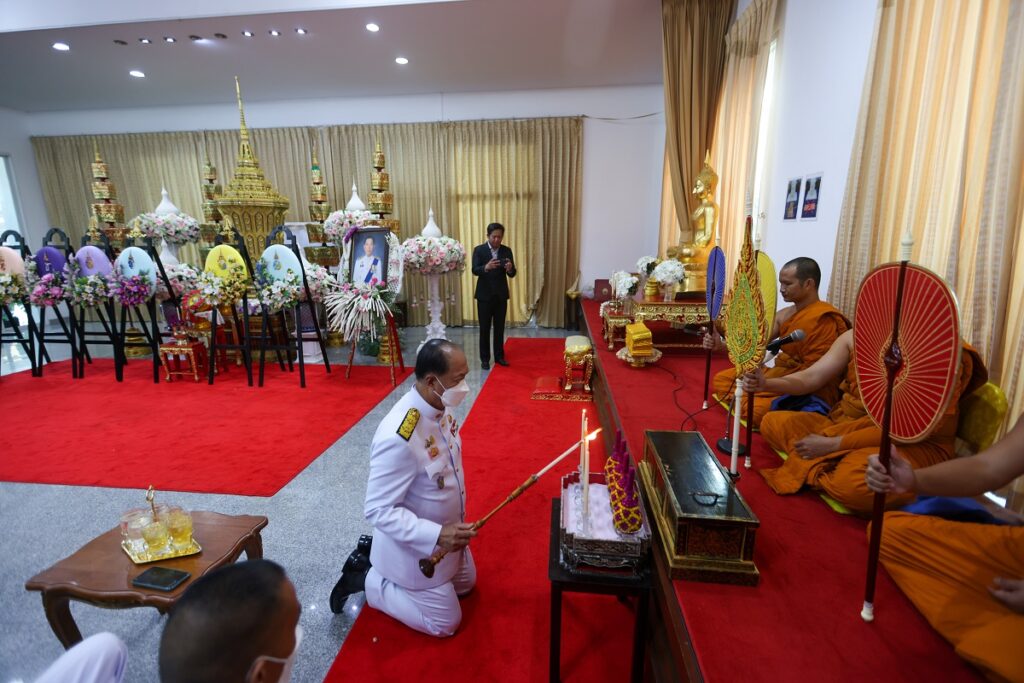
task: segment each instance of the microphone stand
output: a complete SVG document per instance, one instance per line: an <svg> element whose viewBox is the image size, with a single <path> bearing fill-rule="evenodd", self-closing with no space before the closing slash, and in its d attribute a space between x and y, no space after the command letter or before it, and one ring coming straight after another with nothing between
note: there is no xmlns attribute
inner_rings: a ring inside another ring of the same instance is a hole
<svg viewBox="0 0 1024 683"><path fill-rule="evenodd" d="M733 451L733 440L730 436L730 424L733 420L733 416L735 411L735 401L730 401L727 411L727 418L725 431L725 435L716 442L717 449L724 454L730 455ZM737 456L745 455L747 449L742 445L738 445ZM737 387L738 377L733 382L733 386L741 391L741 387Z"/></svg>

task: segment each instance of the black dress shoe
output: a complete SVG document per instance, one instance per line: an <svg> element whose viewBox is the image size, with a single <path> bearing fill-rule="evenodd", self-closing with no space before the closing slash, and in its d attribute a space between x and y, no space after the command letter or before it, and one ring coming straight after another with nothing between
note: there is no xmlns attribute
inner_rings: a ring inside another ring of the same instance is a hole
<svg viewBox="0 0 1024 683"><path fill-rule="evenodd" d="M331 593L329 602L331 611L336 614L341 614L348 596L365 590L365 578L371 566L369 558L355 550L349 557L345 563L342 574Z"/></svg>
<svg viewBox="0 0 1024 683"><path fill-rule="evenodd" d="M509 365L509 364L506 360L502 358L503 359L497 359L495 362L499 365L506 367L510 366Z"/></svg>
<svg viewBox="0 0 1024 683"><path fill-rule="evenodd" d="M489 361L485 360L484 360L482 361L481 362L481 366L483 370L488 370L490 369L490 365Z"/></svg>
<svg viewBox="0 0 1024 683"><path fill-rule="evenodd" d="M372 535L363 534L359 538L356 551L369 558L372 544Z"/></svg>

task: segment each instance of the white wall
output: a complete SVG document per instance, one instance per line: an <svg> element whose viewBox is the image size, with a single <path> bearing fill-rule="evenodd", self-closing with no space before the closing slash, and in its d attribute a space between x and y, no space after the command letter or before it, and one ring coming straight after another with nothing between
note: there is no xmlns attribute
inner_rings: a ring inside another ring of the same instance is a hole
<svg viewBox="0 0 1024 683"><path fill-rule="evenodd" d="M21 231L34 251L38 248L44 234L49 227L33 151L29 139L27 116L20 112L0 107L0 154L10 156L11 160L13 183L21 221Z"/></svg>
<svg viewBox="0 0 1024 683"><path fill-rule="evenodd" d="M765 207L768 217L762 225L762 247L778 265L797 256L809 256L817 260L822 269L821 294L826 295L832 269L835 240L873 31L877 2L873 0L845 0L841 2L822 2L818 0L786 0L783 27L779 46L776 96L770 134L771 146ZM789 178L804 177L817 172L823 173L816 221L782 221Z"/></svg>
<svg viewBox="0 0 1024 683"><path fill-rule="evenodd" d="M583 285L592 284L595 279L608 277L613 270L632 267L640 255L656 253L657 245L664 140L663 89L659 86L572 89L373 98L356 98L295 101L253 102L246 105L247 124L254 127L401 122L580 115L586 116L583 137L582 236L581 265ZM233 128L237 126L237 108L229 98L223 105L144 109L99 110L27 114L30 135L58 135ZM646 118L622 120L645 114L657 114Z"/></svg>

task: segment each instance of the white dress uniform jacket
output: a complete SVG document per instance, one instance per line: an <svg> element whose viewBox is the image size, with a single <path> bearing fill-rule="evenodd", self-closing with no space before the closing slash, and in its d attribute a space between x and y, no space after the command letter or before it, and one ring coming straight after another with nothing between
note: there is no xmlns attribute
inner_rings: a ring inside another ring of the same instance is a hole
<svg viewBox="0 0 1024 683"><path fill-rule="evenodd" d="M364 511L366 519L375 527L370 562L384 578L408 589L417 590L432 588L451 581L460 567L463 551L449 553L436 567L434 576L428 580L419 569L418 561L433 554L443 524L465 521L465 487L462 463L462 444L457 420L445 410L437 410L425 401L414 386L392 409L379 425L371 445L370 467Z"/></svg>

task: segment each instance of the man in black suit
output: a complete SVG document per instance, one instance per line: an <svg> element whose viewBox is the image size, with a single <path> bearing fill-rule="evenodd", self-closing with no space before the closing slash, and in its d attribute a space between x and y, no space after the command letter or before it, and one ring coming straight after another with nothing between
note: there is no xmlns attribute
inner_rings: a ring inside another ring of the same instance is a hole
<svg viewBox="0 0 1024 683"><path fill-rule="evenodd" d="M482 369L489 369L491 356L489 340L492 323L494 330L493 348L495 362L500 365L509 366L504 357L503 342L505 320L509 295L508 278L517 275L511 248L502 245L504 227L499 223L491 223L487 228L487 242L474 248L472 259L472 272L478 278L475 290L480 328L480 354Z"/></svg>

